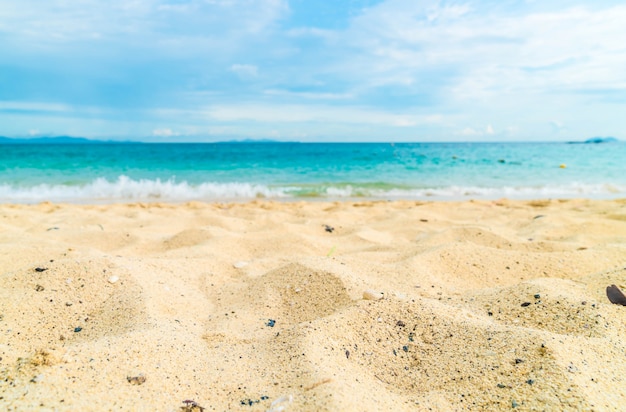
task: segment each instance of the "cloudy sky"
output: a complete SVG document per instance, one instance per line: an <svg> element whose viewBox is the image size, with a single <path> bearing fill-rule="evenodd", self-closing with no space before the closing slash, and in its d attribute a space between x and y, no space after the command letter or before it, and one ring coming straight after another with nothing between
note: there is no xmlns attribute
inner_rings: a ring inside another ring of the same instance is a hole
<svg viewBox="0 0 626 412"><path fill-rule="evenodd" d="M500 0L465 1L381 0L0 0L0 135L18 137L61 135L153 141L210 141L246 138L309 141L448 141L579 140L594 136L626 137L626 5L622 1Z"/></svg>

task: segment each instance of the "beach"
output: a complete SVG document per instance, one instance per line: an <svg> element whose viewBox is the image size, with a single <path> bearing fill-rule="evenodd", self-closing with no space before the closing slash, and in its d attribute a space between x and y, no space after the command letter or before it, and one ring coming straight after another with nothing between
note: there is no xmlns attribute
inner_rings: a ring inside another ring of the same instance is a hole
<svg viewBox="0 0 626 412"><path fill-rule="evenodd" d="M626 307L609 303L605 287L614 284L626 290L626 200L502 201L424 202L407 201L186 203L182 204L140 203L99 205L42 204L0 205L0 408L6 410L219 410L329 411L404 410L621 410L626 402Z"/></svg>

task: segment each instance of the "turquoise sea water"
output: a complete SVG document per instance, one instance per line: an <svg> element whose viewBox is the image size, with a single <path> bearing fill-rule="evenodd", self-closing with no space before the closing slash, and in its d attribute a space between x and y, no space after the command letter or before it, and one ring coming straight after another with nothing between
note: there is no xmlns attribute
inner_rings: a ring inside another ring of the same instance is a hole
<svg viewBox="0 0 626 412"><path fill-rule="evenodd" d="M426 143L404 144L377 143L366 144L242 143L214 144L0 144L0 203L28 203L44 201L78 202L168 201L175 202L193 200L216 201L248 200L254 198L295 199L426 199L565 198L577 197L606 198L626 197L626 143L580 144L556 143Z"/></svg>

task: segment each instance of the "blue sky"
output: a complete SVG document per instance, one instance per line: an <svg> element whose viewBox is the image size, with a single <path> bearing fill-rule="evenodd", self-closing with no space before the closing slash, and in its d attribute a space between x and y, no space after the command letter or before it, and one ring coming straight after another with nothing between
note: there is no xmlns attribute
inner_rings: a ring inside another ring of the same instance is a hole
<svg viewBox="0 0 626 412"><path fill-rule="evenodd" d="M459 141L578 140L593 136L625 137L626 69L626 5L616 1L519 1L335 0L32 0L26 1L0 0L0 135L15 137L61 135L153 141L211 141L233 139L265 139L311 141Z"/></svg>

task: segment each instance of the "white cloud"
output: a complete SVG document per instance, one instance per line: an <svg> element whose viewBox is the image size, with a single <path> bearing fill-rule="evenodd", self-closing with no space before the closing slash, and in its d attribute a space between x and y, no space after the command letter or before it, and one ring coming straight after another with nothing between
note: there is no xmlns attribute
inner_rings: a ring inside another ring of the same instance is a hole
<svg viewBox="0 0 626 412"><path fill-rule="evenodd" d="M235 73L242 78L253 78L258 76L258 67L254 65L244 64L233 64L230 68L231 71Z"/></svg>
<svg viewBox="0 0 626 412"><path fill-rule="evenodd" d="M180 136L180 133L176 132L171 129L167 128L164 128L160 129L156 129L152 131L152 135L154 136L161 137L165 137Z"/></svg>
<svg viewBox="0 0 626 412"><path fill-rule="evenodd" d="M169 44L176 53L182 53L179 40L187 42L204 38L206 44L216 45L226 43L232 49L238 42L272 28L276 21L287 12L286 0L241 0L219 1L191 0L178 4L169 4L164 0L111 0L107 1L87 0L76 2L61 0L30 0L26 2L11 2L0 7L0 32L5 34L5 43L27 43L37 50L99 40L101 45L116 42L117 47L132 45L141 46L145 50L164 48ZM199 51L192 48L189 53Z"/></svg>
<svg viewBox="0 0 626 412"><path fill-rule="evenodd" d="M493 127L489 124L483 129L477 129L470 127L466 127L460 131L456 132L455 134L463 136L489 136L497 134Z"/></svg>
<svg viewBox="0 0 626 412"><path fill-rule="evenodd" d="M351 99L355 97L355 95L351 93L334 93L312 92L296 92L285 90L281 90L271 89L264 91L264 94L271 96L285 97L292 98L300 99L321 100L344 100Z"/></svg>
<svg viewBox="0 0 626 412"><path fill-rule="evenodd" d="M392 82L400 85L420 84L420 79L426 76L437 79L445 78L453 95L463 99L506 92L537 93L556 91L576 91L580 89L615 88L626 89L624 54L626 50L622 40L626 37L626 6L597 9L589 7L574 7L552 12L520 12L513 15L489 13L479 9L471 12L468 6L448 7L436 2L408 2L391 0L370 9L356 20L347 35L353 45L365 52L352 66L353 72L372 79L372 86Z"/></svg>
<svg viewBox="0 0 626 412"><path fill-rule="evenodd" d="M343 124L369 124L384 125L396 127L406 127L427 124L441 123L443 119L441 115L421 115L396 113L368 108L315 105L251 104L234 104L232 105L222 105L206 108L203 112L209 119L225 122L252 121L265 123L324 122Z"/></svg>
<svg viewBox="0 0 626 412"><path fill-rule="evenodd" d="M30 102L8 101L0 101L0 110L23 111L25 112L30 111L53 112L68 112L72 110L70 106L63 104L59 103L37 102Z"/></svg>

